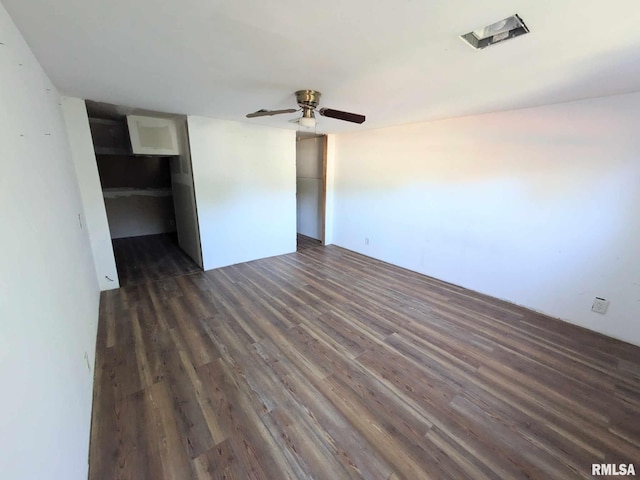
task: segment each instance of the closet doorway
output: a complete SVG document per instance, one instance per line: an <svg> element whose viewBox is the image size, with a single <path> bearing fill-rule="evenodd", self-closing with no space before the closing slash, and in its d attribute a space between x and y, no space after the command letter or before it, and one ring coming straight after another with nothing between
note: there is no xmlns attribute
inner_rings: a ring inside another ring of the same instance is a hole
<svg viewBox="0 0 640 480"><path fill-rule="evenodd" d="M312 246L325 244L326 189L327 137L322 135L299 132L296 135L296 201L298 249L308 248Z"/></svg>
<svg viewBox="0 0 640 480"><path fill-rule="evenodd" d="M186 117L176 116L87 101L87 108L98 169L120 285L124 287L146 283L202 270L202 259L187 132ZM131 144L138 141L138 133L154 136L153 127L157 123L169 122L175 132L172 137L175 150L172 154L139 154ZM136 127L131 124L131 118L151 119L150 127Z"/></svg>

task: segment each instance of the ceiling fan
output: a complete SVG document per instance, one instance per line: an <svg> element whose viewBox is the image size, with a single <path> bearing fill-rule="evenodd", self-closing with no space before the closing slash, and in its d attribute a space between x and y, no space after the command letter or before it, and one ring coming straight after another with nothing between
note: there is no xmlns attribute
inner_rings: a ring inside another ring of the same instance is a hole
<svg viewBox="0 0 640 480"><path fill-rule="evenodd" d="M296 109L270 110L262 109L246 115L247 118L252 118L277 115L281 114L294 113L301 110L303 115L298 119L292 121L304 127L310 128L315 127L316 123L315 112L317 111L322 116L350 122L361 124L366 120L365 115L356 114L333 109L325 108L317 109L321 94L320 92L313 90L300 90L295 92L297 104L300 108Z"/></svg>

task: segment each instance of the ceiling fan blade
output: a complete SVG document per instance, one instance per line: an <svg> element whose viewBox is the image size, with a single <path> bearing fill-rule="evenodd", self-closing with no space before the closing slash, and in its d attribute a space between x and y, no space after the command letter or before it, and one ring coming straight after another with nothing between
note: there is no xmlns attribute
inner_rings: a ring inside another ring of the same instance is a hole
<svg viewBox="0 0 640 480"><path fill-rule="evenodd" d="M361 115L342 111L326 108L321 108L319 111L320 115L327 117L355 123L362 124L366 119L365 115Z"/></svg>
<svg viewBox="0 0 640 480"><path fill-rule="evenodd" d="M294 113L298 110L296 109L271 110L270 110L261 109L253 113L250 113L246 115L247 118L251 118L267 116L271 116L281 114Z"/></svg>

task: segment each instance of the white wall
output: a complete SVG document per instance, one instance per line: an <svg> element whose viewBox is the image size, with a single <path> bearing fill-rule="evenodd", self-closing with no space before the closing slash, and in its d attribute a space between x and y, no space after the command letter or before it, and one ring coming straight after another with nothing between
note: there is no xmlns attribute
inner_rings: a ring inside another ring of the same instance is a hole
<svg viewBox="0 0 640 480"><path fill-rule="evenodd" d="M323 203L323 159L324 139L319 137L297 139L296 144L296 195L297 233L322 241Z"/></svg>
<svg viewBox="0 0 640 480"><path fill-rule="evenodd" d="M330 133L327 137L327 153L326 180L325 233L325 237L324 241L326 246L327 245L334 243L334 222L335 200L335 179L336 157L336 151L335 147L336 143L336 135Z"/></svg>
<svg viewBox="0 0 640 480"><path fill-rule="evenodd" d="M295 155L295 132L243 123L192 116L188 116L188 127L191 146L192 164L204 266L206 270L233 264L292 252L296 250Z"/></svg>
<svg viewBox="0 0 640 480"><path fill-rule="evenodd" d="M119 283L109 228L104 203L85 102L81 99L68 97L62 97L62 108L84 209L86 228L90 238L97 279L101 290L107 290L119 287Z"/></svg>
<svg viewBox="0 0 640 480"><path fill-rule="evenodd" d="M87 479L93 372L99 293L88 234L79 226L83 211L60 104L61 99L2 6L0 5L0 98L2 107L0 111L0 217L2 221L0 268L0 386L0 477L13 480L52 479L60 480Z"/></svg>
<svg viewBox="0 0 640 480"><path fill-rule="evenodd" d="M640 137L640 93L543 107L338 135L336 139L334 243L342 246L456 284L535 309L603 333L640 345ZM596 295L612 301L606 316L589 311Z"/></svg>

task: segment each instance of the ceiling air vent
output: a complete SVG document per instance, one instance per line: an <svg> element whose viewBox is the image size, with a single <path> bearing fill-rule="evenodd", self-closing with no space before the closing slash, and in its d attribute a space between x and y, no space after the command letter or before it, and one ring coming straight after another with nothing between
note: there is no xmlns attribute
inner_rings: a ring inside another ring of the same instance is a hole
<svg viewBox="0 0 640 480"><path fill-rule="evenodd" d="M485 27L477 29L461 36L461 38L471 45L475 49L482 49L491 45L526 34L529 30L521 18L516 14Z"/></svg>

